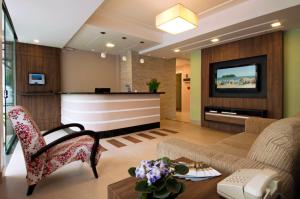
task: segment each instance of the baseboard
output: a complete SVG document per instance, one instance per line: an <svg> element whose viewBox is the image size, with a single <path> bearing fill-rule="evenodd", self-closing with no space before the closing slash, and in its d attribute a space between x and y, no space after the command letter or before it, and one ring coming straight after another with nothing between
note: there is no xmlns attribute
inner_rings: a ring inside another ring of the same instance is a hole
<svg viewBox="0 0 300 199"><path fill-rule="evenodd" d="M152 123L146 124L135 126L123 128L114 130L110 132L111 131L103 132L105 133L98 132L101 133L101 138L107 138L117 136L128 134L135 132L143 131L156 128L160 128L160 122L155 122L157 123Z"/></svg>
<svg viewBox="0 0 300 199"><path fill-rule="evenodd" d="M201 125L201 121L195 120L190 120L191 123L197 125Z"/></svg>

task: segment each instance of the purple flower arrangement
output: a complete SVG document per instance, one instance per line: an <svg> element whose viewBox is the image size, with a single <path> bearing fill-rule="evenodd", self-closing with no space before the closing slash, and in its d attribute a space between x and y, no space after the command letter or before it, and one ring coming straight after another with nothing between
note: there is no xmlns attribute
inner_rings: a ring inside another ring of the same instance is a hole
<svg viewBox="0 0 300 199"><path fill-rule="evenodd" d="M190 170L185 165L179 164L165 157L157 160L143 160L137 168L133 167L128 170L130 175L137 178L138 180L136 184L135 189L139 194L139 199L156 198L175 198L184 191L184 185L182 182L178 182L174 177L175 174L185 175Z"/></svg>

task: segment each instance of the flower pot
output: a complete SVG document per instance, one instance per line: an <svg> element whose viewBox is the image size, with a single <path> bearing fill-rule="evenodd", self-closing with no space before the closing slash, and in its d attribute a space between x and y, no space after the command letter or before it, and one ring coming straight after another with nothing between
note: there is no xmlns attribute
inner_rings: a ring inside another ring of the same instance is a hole
<svg viewBox="0 0 300 199"><path fill-rule="evenodd" d="M153 89L149 88L149 92L153 93L157 93L157 89Z"/></svg>
<svg viewBox="0 0 300 199"><path fill-rule="evenodd" d="M169 197L163 198L166 199L175 199L180 195L178 194L175 194L171 195L167 196ZM159 199L155 197L154 198L153 194L148 194L148 195L147 199Z"/></svg>

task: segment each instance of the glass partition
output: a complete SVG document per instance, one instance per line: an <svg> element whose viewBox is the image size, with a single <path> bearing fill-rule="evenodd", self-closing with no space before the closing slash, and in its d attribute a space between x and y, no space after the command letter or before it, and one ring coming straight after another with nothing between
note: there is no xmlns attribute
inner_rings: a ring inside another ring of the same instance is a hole
<svg viewBox="0 0 300 199"><path fill-rule="evenodd" d="M16 100L15 87L15 66L16 38L12 24L7 11L5 5L3 5L2 26L2 36L3 34L2 41L2 77L3 101L3 105L4 134L5 150L8 155L16 137L9 120L7 116L7 112L9 111L11 107L15 105Z"/></svg>

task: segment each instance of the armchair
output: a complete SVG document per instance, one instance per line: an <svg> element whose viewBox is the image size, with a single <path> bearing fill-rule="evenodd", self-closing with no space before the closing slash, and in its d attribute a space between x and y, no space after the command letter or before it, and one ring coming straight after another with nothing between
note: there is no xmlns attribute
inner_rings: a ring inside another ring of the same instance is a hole
<svg viewBox="0 0 300 199"><path fill-rule="evenodd" d="M28 111L24 107L16 106L10 110L8 114L21 145L25 160L27 172L27 182L29 186L27 191L27 195L31 195L33 192L36 185L40 180L49 175L59 168L71 162L80 160L83 162L87 162L91 165L95 178L98 178L96 167L101 154L101 148L99 144L100 136L96 133L89 130L85 130L82 125L74 123L61 126L48 131L42 134ZM58 130L68 128L71 127L78 127L81 131L66 135L48 144L47 145L43 137Z"/></svg>

